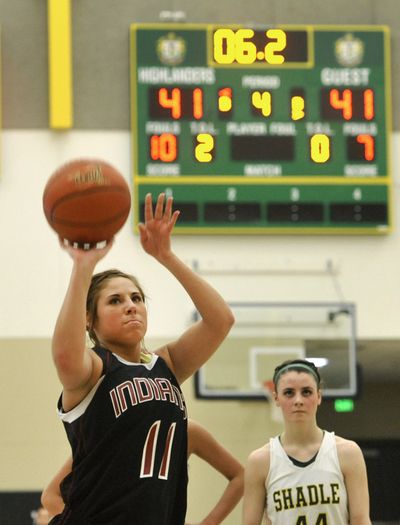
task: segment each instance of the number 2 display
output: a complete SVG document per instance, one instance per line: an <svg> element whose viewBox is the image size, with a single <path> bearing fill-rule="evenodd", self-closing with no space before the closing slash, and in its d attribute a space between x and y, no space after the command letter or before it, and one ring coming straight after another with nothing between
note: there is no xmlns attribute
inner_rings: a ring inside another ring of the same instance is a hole
<svg viewBox="0 0 400 525"><path fill-rule="evenodd" d="M140 24L131 26L131 78L134 209L135 223L142 219L144 194L163 191L174 196L175 206L182 211L176 228L178 233L388 233L391 227L390 124L390 65L388 28L380 26L297 26L257 28L234 26L167 24Z"/></svg>

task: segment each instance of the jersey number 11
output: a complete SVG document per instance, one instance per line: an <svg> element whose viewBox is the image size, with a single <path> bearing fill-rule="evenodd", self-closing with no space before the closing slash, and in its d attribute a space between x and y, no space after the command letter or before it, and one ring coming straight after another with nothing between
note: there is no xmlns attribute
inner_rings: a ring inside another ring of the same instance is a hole
<svg viewBox="0 0 400 525"><path fill-rule="evenodd" d="M157 419L149 429L143 449L142 456L140 475L141 478L153 477L154 474L155 460L158 438L161 421ZM158 473L158 478L166 480L168 477L171 453L175 430L176 423L172 423L169 428L160 467Z"/></svg>

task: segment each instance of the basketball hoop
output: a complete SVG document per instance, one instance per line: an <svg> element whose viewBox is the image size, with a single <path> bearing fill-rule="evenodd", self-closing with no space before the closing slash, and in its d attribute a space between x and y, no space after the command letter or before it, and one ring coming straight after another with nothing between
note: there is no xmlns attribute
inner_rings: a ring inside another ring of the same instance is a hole
<svg viewBox="0 0 400 525"><path fill-rule="evenodd" d="M272 380L267 380L262 382L263 388L263 392L269 403L270 409L270 413L272 421L279 423L283 423L283 418L282 413L280 409L276 404L273 393L275 389L274 384Z"/></svg>

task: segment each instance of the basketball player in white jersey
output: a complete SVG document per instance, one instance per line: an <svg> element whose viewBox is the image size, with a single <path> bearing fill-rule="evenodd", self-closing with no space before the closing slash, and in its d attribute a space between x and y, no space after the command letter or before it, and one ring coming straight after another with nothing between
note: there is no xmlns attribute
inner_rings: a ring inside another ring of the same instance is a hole
<svg viewBox="0 0 400 525"><path fill-rule="evenodd" d="M361 450L355 442L340 437L318 427L315 415L321 402L320 375L313 363L304 360L285 361L274 370L274 396L276 404L281 408L284 420L284 430L282 434L270 439L269 443L250 453L245 470L245 485L243 515L243 525L260 525L265 515L267 525L371 525L369 514L369 499L366 466Z"/></svg>

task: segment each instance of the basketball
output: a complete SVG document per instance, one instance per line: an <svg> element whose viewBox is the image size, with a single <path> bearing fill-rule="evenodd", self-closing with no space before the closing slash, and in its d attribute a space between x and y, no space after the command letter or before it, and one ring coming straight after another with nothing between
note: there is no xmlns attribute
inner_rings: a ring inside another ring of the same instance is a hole
<svg viewBox="0 0 400 525"><path fill-rule="evenodd" d="M86 248L91 247L103 241L108 241L119 231L126 221L130 212L131 198L128 184L120 172L108 163L98 159L79 159L67 163L58 168L49 179L45 187L43 195L43 207L46 218L50 226L62 239L67 241L71 244Z"/></svg>

